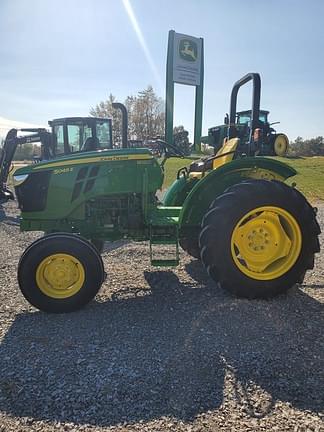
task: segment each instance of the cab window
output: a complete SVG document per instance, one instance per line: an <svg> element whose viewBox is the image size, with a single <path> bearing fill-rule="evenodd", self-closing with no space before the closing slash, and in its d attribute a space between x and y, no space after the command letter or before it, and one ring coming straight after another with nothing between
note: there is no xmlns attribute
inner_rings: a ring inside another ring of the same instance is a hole
<svg viewBox="0 0 324 432"><path fill-rule="evenodd" d="M243 114L238 116L238 120L237 122L242 125L246 124L250 125L251 115L249 114Z"/></svg>
<svg viewBox="0 0 324 432"><path fill-rule="evenodd" d="M110 123L106 121L97 121L96 126L96 135L99 141L99 144L100 148L104 149L108 148L112 148L111 142Z"/></svg>
<svg viewBox="0 0 324 432"><path fill-rule="evenodd" d="M71 125L71 124L67 126L68 137L68 141L70 150L70 152L73 152L80 151L81 137L81 129L79 125L74 125L76 124Z"/></svg>
<svg viewBox="0 0 324 432"><path fill-rule="evenodd" d="M92 129L88 126L84 126L83 131L83 140L82 144L83 146L87 139L88 138L92 137Z"/></svg>
<svg viewBox="0 0 324 432"><path fill-rule="evenodd" d="M267 123L268 122L267 119L267 113L260 113L259 118L259 120L263 122L263 123Z"/></svg>
<svg viewBox="0 0 324 432"><path fill-rule="evenodd" d="M55 145L55 154L58 155L63 154L65 153L64 142L64 132L63 125L59 125L54 127Z"/></svg>
<svg viewBox="0 0 324 432"><path fill-rule="evenodd" d="M71 153L76 152L78 152L84 150L84 145L88 138L92 137L92 132L91 128L81 123L79 124L76 123L72 124L68 124L67 126L68 142L69 148Z"/></svg>

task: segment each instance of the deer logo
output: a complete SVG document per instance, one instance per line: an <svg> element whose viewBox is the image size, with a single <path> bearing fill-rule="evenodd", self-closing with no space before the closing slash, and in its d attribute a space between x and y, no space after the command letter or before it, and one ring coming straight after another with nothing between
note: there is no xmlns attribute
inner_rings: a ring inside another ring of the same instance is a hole
<svg viewBox="0 0 324 432"><path fill-rule="evenodd" d="M181 59L188 61L193 62L197 60L197 54L198 52L197 45L194 41L186 39L181 39L179 45L179 54Z"/></svg>

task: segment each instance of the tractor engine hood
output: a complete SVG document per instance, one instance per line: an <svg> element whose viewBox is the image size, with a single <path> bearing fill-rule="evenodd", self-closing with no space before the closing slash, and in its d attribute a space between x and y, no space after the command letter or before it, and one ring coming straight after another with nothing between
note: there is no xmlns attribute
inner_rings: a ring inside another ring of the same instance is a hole
<svg viewBox="0 0 324 432"><path fill-rule="evenodd" d="M163 173L160 166L149 149L115 149L82 153L77 153L52 160L31 165L18 169L13 176L16 195L23 219L56 219L69 218L87 202L105 196L135 194L142 193L144 177L146 171L152 180L148 186L148 193L152 193L161 187L163 180Z"/></svg>

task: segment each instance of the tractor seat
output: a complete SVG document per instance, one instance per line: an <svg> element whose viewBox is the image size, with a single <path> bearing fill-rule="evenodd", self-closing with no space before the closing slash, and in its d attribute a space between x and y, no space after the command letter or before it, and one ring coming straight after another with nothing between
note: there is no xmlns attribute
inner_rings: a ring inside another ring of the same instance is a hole
<svg viewBox="0 0 324 432"><path fill-rule="evenodd" d="M216 154L216 156L223 156L213 159L213 169L216 169L232 160L234 156L234 153L239 145L241 139L237 138L233 138L231 139L225 139L223 145Z"/></svg>
<svg viewBox="0 0 324 432"><path fill-rule="evenodd" d="M241 139L237 138L228 139L225 137L223 145L216 154L216 155L210 158L196 162L191 164L190 169L189 178L201 178L204 172L216 169L232 160L234 156L234 153L239 145Z"/></svg>
<svg viewBox="0 0 324 432"><path fill-rule="evenodd" d="M99 142L98 138L90 137L89 136L86 140L82 149L82 151L88 151L95 150L97 149L99 145Z"/></svg>

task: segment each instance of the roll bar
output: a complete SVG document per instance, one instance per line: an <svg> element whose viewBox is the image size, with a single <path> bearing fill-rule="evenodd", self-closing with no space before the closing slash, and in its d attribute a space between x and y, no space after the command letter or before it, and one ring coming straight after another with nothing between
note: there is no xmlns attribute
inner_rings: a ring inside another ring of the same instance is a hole
<svg viewBox="0 0 324 432"><path fill-rule="evenodd" d="M252 80L253 87L252 92L252 107L251 124L250 131L249 148L251 143L254 130L258 127L259 121L260 102L261 88L261 79L259 73L248 73L236 82L232 88L230 104L230 115L229 120L228 139L237 137L237 133L235 125L236 116L237 108L237 98L238 92L241 87L247 83Z"/></svg>

